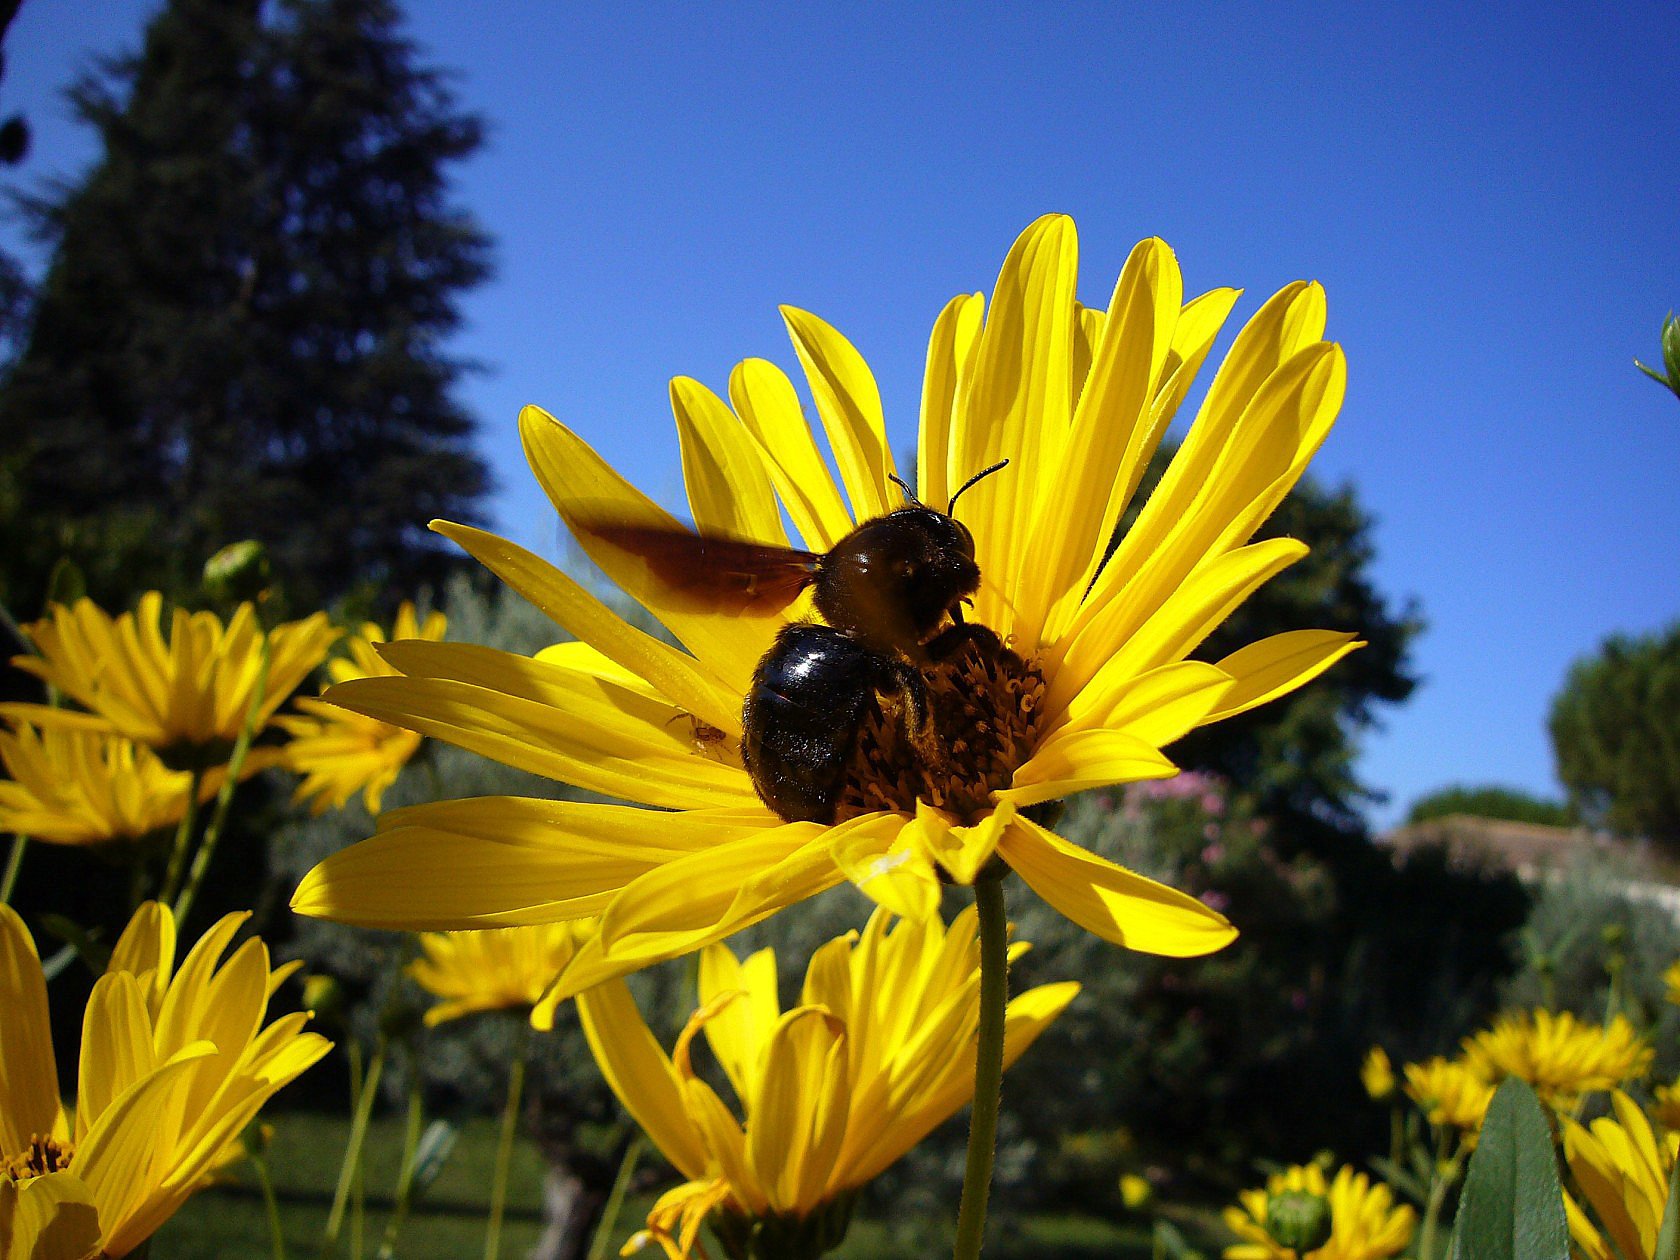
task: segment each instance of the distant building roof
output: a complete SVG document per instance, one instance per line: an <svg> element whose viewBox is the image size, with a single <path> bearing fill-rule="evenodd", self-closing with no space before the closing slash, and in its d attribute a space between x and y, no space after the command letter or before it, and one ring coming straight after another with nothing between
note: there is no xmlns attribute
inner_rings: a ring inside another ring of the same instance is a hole
<svg viewBox="0 0 1680 1260"><path fill-rule="evenodd" d="M1445 847L1449 861L1454 867L1509 870L1526 880L1566 867L1577 855L1587 852L1616 852L1637 861L1649 856L1642 846L1583 828L1568 828L1458 814L1398 827L1380 839L1394 851L1396 861L1403 864L1415 851L1427 847ZM1658 863L1651 862L1650 877L1672 882L1674 872L1658 869Z"/></svg>

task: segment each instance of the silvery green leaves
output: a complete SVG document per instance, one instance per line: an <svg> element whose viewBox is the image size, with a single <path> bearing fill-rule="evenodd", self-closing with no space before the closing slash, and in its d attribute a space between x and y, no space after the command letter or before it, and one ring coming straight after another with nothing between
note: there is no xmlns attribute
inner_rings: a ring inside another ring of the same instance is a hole
<svg viewBox="0 0 1680 1260"><path fill-rule="evenodd" d="M1512 1077L1500 1086L1489 1109L1468 1173L1453 1237L1452 1260L1570 1260L1569 1239L1551 1127L1535 1092L1525 1083Z"/></svg>

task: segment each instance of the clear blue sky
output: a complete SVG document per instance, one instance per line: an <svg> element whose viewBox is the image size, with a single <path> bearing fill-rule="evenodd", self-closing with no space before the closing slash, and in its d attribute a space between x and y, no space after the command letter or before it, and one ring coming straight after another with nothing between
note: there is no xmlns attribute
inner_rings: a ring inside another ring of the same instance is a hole
<svg viewBox="0 0 1680 1260"><path fill-rule="evenodd" d="M911 445L926 331L948 295L989 286L1014 234L1045 210L1074 214L1084 250L1081 297L1100 304L1134 241L1159 234L1177 249L1189 290L1243 285L1242 316L1290 278L1322 280L1352 375L1346 409L1315 469L1328 480L1351 479L1378 520L1376 578L1392 598L1417 597L1431 625L1415 651L1424 686L1366 746L1361 773L1394 796L1383 822L1416 794L1456 779L1555 790L1543 715L1570 662L1612 632L1654 631L1680 617L1680 403L1634 371L1632 356L1654 357L1659 319L1680 300L1680 7L1674 4L1013 6L587 6L413 2L409 29L491 126L491 144L459 172L459 197L498 238L498 278L470 297L459 352L488 366L464 391L502 485L493 509L503 532L553 555L554 518L521 463L514 423L520 405L537 401L581 431L649 492L674 504L681 486L664 382L680 372L721 388L734 361L756 353L793 366L774 308L785 300L821 313L859 345L881 382L895 448ZM25 175L74 172L94 155L55 94L92 53L134 46L152 3L27 0L10 38L0 105L27 110L37 135Z"/></svg>

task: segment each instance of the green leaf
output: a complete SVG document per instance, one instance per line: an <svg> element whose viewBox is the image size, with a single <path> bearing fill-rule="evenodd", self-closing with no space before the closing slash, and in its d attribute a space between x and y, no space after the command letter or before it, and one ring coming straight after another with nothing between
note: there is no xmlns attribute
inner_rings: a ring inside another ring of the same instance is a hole
<svg viewBox="0 0 1680 1260"><path fill-rule="evenodd" d="M1671 1173L1668 1197L1659 1233L1651 1260L1680 1260L1680 1162L1677 1162Z"/></svg>
<svg viewBox="0 0 1680 1260"><path fill-rule="evenodd" d="M1478 1147L1470 1163L1453 1237L1452 1260L1569 1260L1568 1234L1551 1128L1540 1102L1529 1085L1512 1077L1498 1088L1481 1131Z"/></svg>
<svg viewBox="0 0 1680 1260"><path fill-rule="evenodd" d="M54 914L44 914L39 920L46 931L66 944L85 964L94 976L100 976L105 972L111 955L111 948L99 939L101 933L99 929L87 929L65 916Z"/></svg>

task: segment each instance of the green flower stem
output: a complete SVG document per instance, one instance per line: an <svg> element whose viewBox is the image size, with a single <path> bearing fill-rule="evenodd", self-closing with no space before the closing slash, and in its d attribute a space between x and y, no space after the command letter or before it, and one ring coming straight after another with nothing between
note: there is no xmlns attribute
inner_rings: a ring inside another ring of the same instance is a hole
<svg viewBox="0 0 1680 1260"><path fill-rule="evenodd" d="M1677 1162L1670 1176L1669 1192L1651 1260L1680 1260L1680 1161Z"/></svg>
<svg viewBox="0 0 1680 1260"><path fill-rule="evenodd" d="M9 904L19 876L25 851L29 842L29 836L20 833L14 835L4 875L0 880L0 904Z"/></svg>
<svg viewBox="0 0 1680 1260"><path fill-rule="evenodd" d="M264 701L271 661L271 639L264 635L254 690L226 768L226 776L218 792L214 813L193 861L186 885L175 900L173 910L177 925L183 924L201 885L220 837L239 778L254 736L258 713ZM196 801L200 772L195 771L193 790ZM172 855L171 866L176 863Z"/></svg>
<svg viewBox="0 0 1680 1260"><path fill-rule="evenodd" d="M249 1156L255 1170L263 1198L272 1242L273 1260L286 1260L284 1236L277 1202L266 1158L259 1154L253 1154Z"/></svg>
<svg viewBox="0 0 1680 1260"><path fill-rule="evenodd" d="M193 767L186 807L177 829L158 900L166 903L174 900L179 890L185 869L199 810L199 800L204 772L202 767ZM178 913L175 922L181 923Z"/></svg>
<svg viewBox="0 0 1680 1260"><path fill-rule="evenodd" d="M642 1152L645 1139L638 1131L629 1142L604 1207L587 1256L587 1260L604 1260L608 1256L612 1238L627 1190Z"/></svg>
<svg viewBox="0 0 1680 1260"><path fill-rule="evenodd" d="M411 1204L417 1152L424 1120L423 1083L418 1053L411 1037L409 1047L409 1084L403 1153L394 1198L394 1206L386 1226L375 1260L392 1260L399 1234L405 1223Z"/></svg>
<svg viewBox="0 0 1680 1260"><path fill-rule="evenodd" d="M1462 1154L1462 1145L1454 1154L1451 1161L1447 1161L1447 1147L1451 1132L1447 1126L1440 1126L1432 1168L1432 1179L1419 1236L1418 1260L1436 1260L1436 1241L1441 1213L1449 1190L1456 1180L1459 1160Z"/></svg>
<svg viewBox="0 0 1680 1260"><path fill-rule="evenodd" d="M966 1165L953 1260L976 1260L980 1257L994 1156L1001 1085L1005 1014L1007 999L1007 920L1002 878L1002 869L982 872L974 884L980 931L980 1009L975 1085Z"/></svg>
<svg viewBox="0 0 1680 1260"><path fill-rule="evenodd" d="M351 1041L352 1089L355 1105L352 1127L347 1143L320 1254L323 1260L333 1254L336 1248L352 1187L360 1170L363 1146L384 1063L386 1048L385 1038L380 1036L364 1078L360 1068L360 1051L358 1043Z"/></svg>
<svg viewBox="0 0 1680 1260"><path fill-rule="evenodd" d="M492 1192L483 1260L498 1260L512 1150L517 1127L529 1048L530 1026L528 1018L522 1018L516 1027L514 1048L510 1066L506 1101L503 1112L492 1185Z"/></svg>

